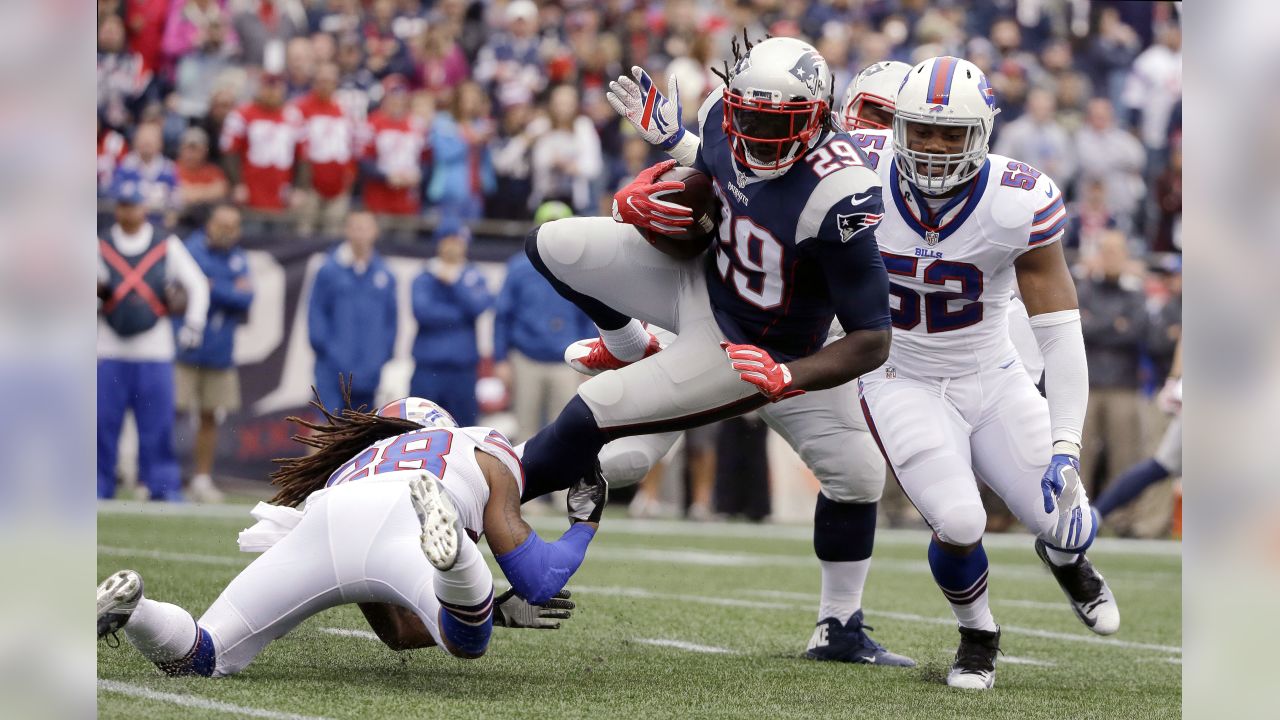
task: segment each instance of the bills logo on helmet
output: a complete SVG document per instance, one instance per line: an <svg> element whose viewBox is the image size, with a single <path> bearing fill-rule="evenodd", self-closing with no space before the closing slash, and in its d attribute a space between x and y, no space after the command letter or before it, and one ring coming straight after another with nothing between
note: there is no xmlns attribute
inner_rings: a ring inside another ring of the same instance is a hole
<svg viewBox="0 0 1280 720"><path fill-rule="evenodd" d="M991 87L985 75L982 74L978 87L988 107L994 109L996 105L995 89Z"/></svg>
<svg viewBox="0 0 1280 720"><path fill-rule="evenodd" d="M448 412L432 401L417 397L405 397L391 402L381 408L376 414L385 417L393 417L411 421L428 428L447 428L458 427L456 420Z"/></svg>
<svg viewBox="0 0 1280 720"><path fill-rule="evenodd" d="M842 242L847 242L864 229L875 227L881 220L884 214L878 213L854 213L837 215L837 226L840 233Z"/></svg>
<svg viewBox="0 0 1280 720"><path fill-rule="evenodd" d="M789 72L803 83L816 96L821 97L825 95L825 85L820 68L825 65L825 60L814 51L803 53Z"/></svg>

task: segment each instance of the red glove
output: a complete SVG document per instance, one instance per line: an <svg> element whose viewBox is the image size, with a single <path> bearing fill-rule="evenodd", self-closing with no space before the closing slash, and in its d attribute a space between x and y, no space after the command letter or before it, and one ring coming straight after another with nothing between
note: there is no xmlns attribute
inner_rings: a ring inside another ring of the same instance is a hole
<svg viewBox="0 0 1280 720"><path fill-rule="evenodd" d="M657 178L675 166L676 160L667 160L644 170L628 185L615 194L612 213L615 221L663 234L678 234L693 223L691 209L680 205L664 201L661 197L684 190L684 183L676 181L654 182Z"/></svg>
<svg viewBox="0 0 1280 720"><path fill-rule="evenodd" d="M738 371L741 379L756 386L760 392L774 402L806 392L792 387L792 375L785 364L775 362L764 350L752 345L721 342L720 347L725 350L734 370Z"/></svg>

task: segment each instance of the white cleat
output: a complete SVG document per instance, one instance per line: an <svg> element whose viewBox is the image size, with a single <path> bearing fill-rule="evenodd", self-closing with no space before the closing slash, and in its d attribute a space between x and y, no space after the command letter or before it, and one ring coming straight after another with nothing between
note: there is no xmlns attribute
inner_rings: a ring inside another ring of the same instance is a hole
<svg viewBox="0 0 1280 720"><path fill-rule="evenodd" d="M1047 547L1043 541L1037 540L1035 544L1036 552L1054 576L1081 622L1098 635L1111 635L1118 631L1120 624L1120 615L1115 598L1104 578L1082 553L1074 564L1065 566L1054 565L1048 556Z"/></svg>
<svg viewBox="0 0 1280 720"><path fill-rule="evenodd" d="M947 685L954 688L972 690L988 690L993 688L995 680L995 662L999 648L1000 630L986 631L960 627L961 642L957 651L953 665L947 677Z"/></svg>
<svg viewBox="0 0 1280 720"><path fill-rule="evenodd" d="M126 569L117 572L110 576L98 586L96 607L97 623L97 638L101 639L109 635L113 635L127 623L143 596L143 580L138 572Z"/></svg>
<svg viewBox="0 0 1280 720"><path fill-rule="evenodd" d="M424 471L409 482L410 500L422 526L421 545L424 555L437 570L446 571L453 567L457 559L459 548L459 540L457 524L458 515L447 495L439 487L437 477Z"/></svg>

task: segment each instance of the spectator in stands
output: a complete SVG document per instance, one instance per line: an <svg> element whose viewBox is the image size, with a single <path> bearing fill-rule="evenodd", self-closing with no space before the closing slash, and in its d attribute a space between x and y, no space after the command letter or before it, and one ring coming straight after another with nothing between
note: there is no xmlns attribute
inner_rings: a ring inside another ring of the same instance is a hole
<svg viewBox="0 0 1280 720"><path fill-rule="evenodd" d="M452 92L458 85L467 80L469 69L466 57L454 37L453 30L447 23L429 25L426 31L417 36L411 48L414 66L413 83L414 87L442 96Z"/></svg>
<svg viewBox="0 0 1280 720"><path fill-rule="evenodd" d="M592 185L599 181L604 166L598 136L592 121L580 112L577 90L568 85L560 85L551 92L547 119L536 122L542 131L534 142L531 156L532 190L529 201L531 209L548 200L566 201L577 213L586 214L594 211L594 196L598 190Z"/></svg>
<svg viewBox="0 0 1280 720"><path fill-rule="evenodd" d="M459 86L453 96L449 112L437 114L431 127L430 140L432 163L432 176L427 189L428 200L439 209L442 222L453 223L471 221L482 216L484 196L493 191L496 183L491 157L490 144L495 133L495 126L489 115L489 103L480 86L472 81Z"/></svg>
<svg viewBox="0 0 1280 720"><path fill-rule="evenodd" d="M97 342L97 496L109 500L115 493L119 438L126 410L132 408L138 431L139 475L152 500L181 501L180 476L173 445L175 332L173 326L163 320L174 295L165 291L172 283L182 286L186 298L182 324L175 336L180 347L193 347L201 342L209 300L208 282L179 239L148 222L138 182L124 180L115 188L116 222L99 242L97 279L99 299Z"/></svg>
<svg viewBox="0 0 1280 720"><path fill-rule="evenodd" d="M119 16L109 15L102 18L98 31L97 76L97 111L99 119L106 127L120 131L127 135L147 102L155 99L157 94L153 82L153 70L139 53L130 50L125 47L125 26Z"/></svg>
<svg viewBox="0 0 1280 720"><path fill-rule="evenodd" d="M156 73L166 73L169 69L164 61L163 48L163 36L170 10L171 0L132 0L124 5L124 20L128 30L129 50L140 57L149 71Z"/></svg>
<svg viewBox="0 0 1280 720"><path fill-rule="evenodd" d="M291 38L308 35L309 24L304 3L300 0L243 0L232 4L232 23L241 45L245 62L257 67L264 67L267 46L283 47ZM269 68L272 72L280 72L284 68L277 66Z"/></svg>
<svg viewBox="0 0 1280 720"><path fill-rule="evenodd" d="M1113 106L1121 104L1129 70L1140 49L1140 40L1132 28L1124 23L1115 7L1104 7L1098 17L1097 30L1090 36L1088 69L1096 91L1102 96L1110 100Z"/></svg>
<svg viewBox="0 0 1280 720"><path fill-rule="evenodd" d="M121 160L128 152L128 142L122 134L102 124L100 117L97 124L97 184L99 197L109 196L114 183L116 170Z"/></svg>
<svg viewBox="0 0 1280 720"><path fill-rule="evenodd" d="M133 138L133 150L122 159L117 169L117 182L131 182L135 184L144 199L144 206L152 223L165 224L165 215L176 208L177 171L173 162L162 154L162 133L159 124L147 123L138 126Z"/></svg>
<svg viewBox="0 0 1280 720"><path fill-rule="evenodd" d="M1112 105L1106 98L1098 97L1089 101L1085 125L1075 136L1075 152L1080 164L1081 180L1098 180L1104 184L1107 204L1112 212L1129 216L1140 210L1145 188L1142 174L1145 169L1146 156L1142 144L1132 134L1116 126Z"/></svg>
<svg viewBox="0 0 1280 720"><path fill-rule="evenodd" d="M299 152L306 175L298 204L298 233L305 236L312 235L318 227L327 235L338 236L350 204L350 197L356 174L355 128L334 97L340 76L337 64L325 63L316 70L311 92L295 103L303 125Z"/></svg>
<svg viewBox="0 0 1280 720"><path fill-rule="evenodd" d="M182 135L176 167L178 203L180 207L179 227L194 228L204 225L212 206L229 198L229 185L223 170L208 160L209 137L200 127L191 127ZM237 216L237 230L239 221Z"/></svg>
<svg viewBox="0 0 1280 720"><path fill-rule="evenodd" d="M522 101L504 106L502 111L501 128L492 145L492 159L495 175L495 190L486 198L485 215L490 218L517 219L529 218L531 212L527 202L531 189L531 148L534 140L533 109L531 103Z"/></svg>
<svg viewBox="0 0 1280 720"><path fill-rule="evenodd" d="M336 57L340 72L339 89L335 94L337 101L347 115L359 129L368 118L370 108L382 99L382 85L363 64L364 57L359 37L355 35L343 35L338 39Z"/></svg>
<svg viewBox="0 0 1280 720"><path fill-rule="evenodd" d="M478 411L476 393L478 351L476 341L476 319L493 304L493 298L479 269L467 261L467 248L471 235L464 224L444 224L437 232L436 257L428 261L426 270L414 281L412 295L414 315L419 325L413 348L415 368L410 387L410 394L431 399L451 413L462 427L476 425Z"/></svg>
<svg viewBox="0 0 1280 720"><path fill-rule="evenodd" d="M361 137L363 148L360 166L364 177L364 207L371 212L393 215L417 215L421 205L421 186L427 147L427 128L420 119L410 113L410 100L405 79L398 75L391 75L384 82L385 94L378 109L369 116Z"/></svg>
<svg viewBox="0 0 1280 720"><path fill-rule="evenodd" d="M1050 176L1061 187L1068 187L1074 178L1076 170L1075 150L1068 135L1055 118L1056 103L1053 93L1038 87L1030 91L1027 98L1026 113L1020 118L1005 126L994 148L995 153L1017 158Z"/></svg>
<svg viewBox="0 0 1280 720"><path fill-rule="evenodd" d="M493 359L495 375L505 383L513 399L513 408L519 429L513 439L525 439L550 422L576 392L583 377L563 362L564 351L572 342L597 334L595 326L581 310L563 298L538 274L525 254L519 251L508 261L506 278L495 303ZM553 220L572 216L572 210L562 202L549 202L539 207L534 217L535 226Z"/></svg>
<svg viewBox="0 0 1280 720"><path fill-rule="evenodd" d="M217 84L234 66L235 55L238 51L227 21L216 15L207 19L204 25L194 37L195 45L177 56L174 86L176 112L188 118L200 118L209 111L211 99ZM212 0L206 0L213 8Z"/></svg>
<svg viewBox="0 0 1280 720"><path fill-rule="evenodd" d="M295 147L299 139L300 122L296 108L284 105L285 83L281 75L265 74L261 77L255 99L228 115L222 129L221 144L228 176L233 180L233 200L251 209L263 211L281 211L290 204L295 160Z"/></svg>
<svg viewBox="0 0 1280 720"><path fill-rule="evenodd" d="M339 374L352 376L351 395L353 406L372 410L383 367L392 356L397 326L396 282L384 260L374 249L378 234L377 220L370 212L358 211L348 215L344 227L345 239L328 257L314 279L309 302L308 323L310 343L315 355L316 388L325 407L336 413L343 407Z"/></svg>
<svg viewBox="0 0 1280 720"><path fill-rule="evenodd" d="M1157 252L1182 252L1181 225L1182 197L1182 155L1181 140L1176 140L1170 149L1169 163L1156 178L1154 198L1157 206L1157 216L1151 248Z"/></svg>
<svg viewBox="0 0 1280 720"><path fill-rule="evenodd" d="M1182 81L1181 31L1176 23L1169 23L1160 29L1157 43L1144 50L1134 61L1124 93L1124 103L1130 114L1134 126L1139 128L1139 134L1149 153L1147 177L1154 176L1155 170L1163 165L1169 140L1168 132L1172 112L1181 97Z"/></svg>
<svg viewBox="0 0 1280 720"><path fill-rule="evenodd" d="M236 85L231 82L220 82L214 89L209 101L209 109L207 114L195 121L193 125L204 130L210 139L209 156L210 161L224 167L220 140L225 121L236 108Z"/></svg>
<svg viewBox="0 0 1280 720"><path fill-rule="evenodd" d="M212 476L217 440L217 426L226 413L238 410L241 402L238 374L233 357L233 343L237 326L246 321L253 296L247 256L238 246L240 235L240 211L231 204L220 204L213 209L203 230L196 231L186 240L186 247L209 281L209 306L202 342L198 347L179 350L175 370L176 404L177 410L197 417L197 426L193 456L193 474L188 489L191 498L200 502L221 502L222 494L213 483Z"/></svg>
<svg viewBox="0 0 1280 720"><path fill-rule="evenodd" d="M211 40L216 37L216 46L234 47L238 44L233 33L229 33L230 17L227 0L171 0L162 38L162 51L168 63L177 63L190 53L199 52L210 45Z"/></svg>
<svg viewBox="0 0 1280 720"><path fill-rule="evenodd" d="M1105 186L1101 179L1089 178L1084 180L1077 186L1084 189L1079 193L1080 199L1069 204L1068 221L1064 238L1064 247L1084 257L1096 257L1101 237L1106 230L1113 229L1127 231L1128 227L1118 222L1117 217L1108 207Z"/></svg>
<svg viewBox="0 0 1280 720"><path fill-rule="evenodd" d="M1094 496L1093 477L1113 477L1143 456L1140 404L1139 359L1147 331L1147 314L1144 296L1129 273L1130 261L1125 234L1111 230L1103 235L1090 277L1078 284L1079 302L1090 377L1090 395L1083 433L1081 461L1084 481L1090 494ZM1105 465L1099 462L1105 452Z"/></svg>
<svg viewBox="0 0 1280 720"><path fill-rule="evenodd" d="M515 92L539 92L547 85L540 54L541 39L538 34L538 6L531 0L513 0L506 5L505 15L506 31L493 35L481 49L475 63L474 79L485 86L491 96L501 99Z"/></svg>
<svg viewBox="0 0 1280 720"><path fill-rule="evenodd" d="M293 100L301 97L310 91L315 67L315 60L310 36L298 36L289 40L286 47L284 76L286 81L286 99Z"/></svg>

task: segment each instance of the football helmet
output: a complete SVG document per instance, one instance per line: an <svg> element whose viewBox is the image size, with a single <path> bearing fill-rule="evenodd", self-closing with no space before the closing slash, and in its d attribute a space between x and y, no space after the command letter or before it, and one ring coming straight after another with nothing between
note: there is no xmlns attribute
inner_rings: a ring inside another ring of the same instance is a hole
<svg viewBox="0 0 1280 720"><path fill-rule="evenodd" d="M898 90L912 68L906 63L895 61L885 61L873 64L860 72L848 86L842 107L841 120L843 128L847 131L859 129L889 129L895 107L895 100ZM869 110L878 110L889 116L888 121L884 122L870 116Z"/></svg>
<svg viewBox="0 0 1280 720"><path fill-rule="evenodd" d="M920 190L932 194L940 194L959 186L977 175L986 159L994 117L997 112L994 92L984 74L972 62L951 56L942 56L925 60L910 70L897 95L893 127L893 144L898 171ZM917 125L930 125L939 128L961 128L965 130L962 149L955 152L930 152L912 147L911 127Z"/></svg>
<svg viewBox="0 0 1280 720"><path fill-rule="evenodd" d="M385 417L392 417L408 420L428 428L455 428L459 427L453 416L437 404L424 398L410 396L389 402L377 411L377 415Z"/></svg>
<svg viewBox="0 0 1280 720"><path fill-rule="evenodd" d="M722 126L729 140L733 155L738 164L762 178L778 177L786 172L820 136L829 121L833 90L831 72L825 60L812 45L794 38L778 37L767 39L752 46L730 71L723 93L724 109Z"/></svg>

